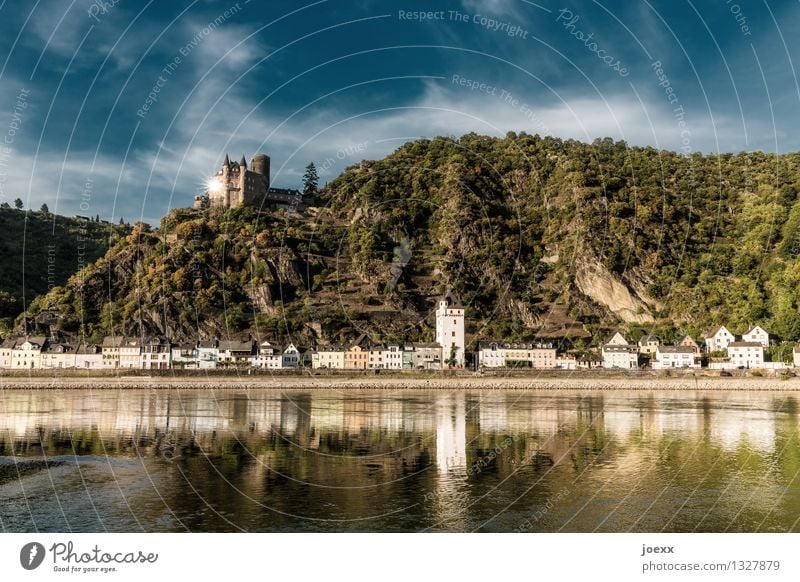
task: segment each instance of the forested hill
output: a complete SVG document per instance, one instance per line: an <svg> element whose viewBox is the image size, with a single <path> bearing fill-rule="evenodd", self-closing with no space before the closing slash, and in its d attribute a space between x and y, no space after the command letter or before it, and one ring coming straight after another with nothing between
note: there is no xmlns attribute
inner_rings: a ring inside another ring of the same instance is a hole
<svg viewBox="0 0 800 582"><path fill-rule="evenodd" d="M246 334L305 342L345 341L366 332L374 339L432 339L432 308L436 297L451 285L467 307L468 337L520 339L597 337L620 324L638 333L651 330L668 340L680 332L697 333L707 325L724 323L737 332L757 321L784 340L800 339L800 154L770 155L759 153L685 156L604 139L591 144L520 134L501 139L469 134L459 139L441 138L407 143L385 159L351 166L322 192L314 207L303 213L238 208L221 214L188 210L173 211L155 231L140 224L89 269L86 281L71 280L32 305L32 315L46 308L60 315L60 327L96 337L115 328L118 333L165 333L177 338Z"/></svg>
<svg viewBox="0 0 800 582"><path fill-rule="evenodd" d="M96 260L108 250L110 237L117 231L124 232L129 229L101 222L98 218L73 218L52 214L45 206L40 212L13 208L6 204L0 208L0 332L10 326L25 304L54 287L65 284L70 276L76 273L82 264L87 265Z"/></svg>

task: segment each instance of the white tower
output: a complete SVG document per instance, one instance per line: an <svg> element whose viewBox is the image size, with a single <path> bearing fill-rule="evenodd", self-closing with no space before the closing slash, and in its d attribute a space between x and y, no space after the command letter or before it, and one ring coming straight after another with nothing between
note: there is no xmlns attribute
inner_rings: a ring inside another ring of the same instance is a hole
<svg viewBox="0 0 800 582"><path fill-rule="evenodd" d="M440 300L436 312L436 340L442 347L442 356L443 364L449 361L455 346L455 367L463 367L465 359L464 307L453 296L449 290Z"/></svg>

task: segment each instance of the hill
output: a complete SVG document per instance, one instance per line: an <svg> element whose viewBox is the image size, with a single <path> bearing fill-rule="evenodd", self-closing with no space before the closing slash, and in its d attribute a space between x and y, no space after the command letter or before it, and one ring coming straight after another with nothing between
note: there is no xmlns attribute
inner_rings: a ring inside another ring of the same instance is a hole
<svg viewBox="0 0 800 582"><path fill-rule="evenodd" d="M449 286L458 291L467 308L468 335L522 340L543 337L583 342L621 324L637 335L651 330L668 340L685 331L697 335L702 327L721 322L738 331L757 321L785 340L800 339L800 155L752 153L687 156L651 148L636 148L608 139L588 143L512 133L503 139L474 135L409 142L384 159L351 166L322 192L314 207L303 213L239 208L220 213L184 209L171 212L156 230L139 224L78 277L34 301L28 314L57 313L60 328L95 338L114 329L120 334L165 333L177 339L242 334L303 342L342 341L365 333L376 338L430 340L435 299Z"/></svg>
<svg viewBox="0 0 800 582"><path fill-rule="evenodd" d="M34 298L66 283L70 276L77 272L83 265L87 265L101 257L109 248L109 238L112 234L126 228L88 219L67 217L44 212L24 211L0 206L0 271L3 275L0 279L0 330L9 326L13 320Z"/></svg>

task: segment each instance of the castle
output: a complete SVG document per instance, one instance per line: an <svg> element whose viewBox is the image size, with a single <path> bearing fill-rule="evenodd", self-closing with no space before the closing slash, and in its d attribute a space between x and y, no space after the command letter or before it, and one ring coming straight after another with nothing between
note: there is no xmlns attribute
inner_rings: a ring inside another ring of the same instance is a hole
<svg viewBox="0 0 800 582"><path fill-rule="evenodd" d="M455 367L463 367L465 362L464 307L450 289L440 300L435 314L436 320L436 342L441 346L443 361L451 360L451 365Z"/></svg>
<svg viewBox="0 0 800 582"><path fill-rule="evenodd" d="M296 207L301 201L301 194L298 190L274 188L270 187L270 158L264 154L258 154L252 157L249 170L244 155L240 162L231 162L227 153L222 167L208 185L208 191L206 195L196 197L194 205L197 209L206 207L224 209L245 205L254 206L271 205L289 207Z"/></svg>

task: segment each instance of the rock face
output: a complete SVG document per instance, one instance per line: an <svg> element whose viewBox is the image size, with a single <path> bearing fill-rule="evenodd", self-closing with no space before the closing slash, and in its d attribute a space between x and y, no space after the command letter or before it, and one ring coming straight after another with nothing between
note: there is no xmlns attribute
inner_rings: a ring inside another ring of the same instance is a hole
<svg viewBox="0 0 800 582"><path fill-rule="evenodd" d="M644 301L632 294L628 287L605 268L595 258L578 263L575 279L575 283L580 291L597 303L605 307L611 312L622 320L629 323L651 323L653 319Z"/></svg>

